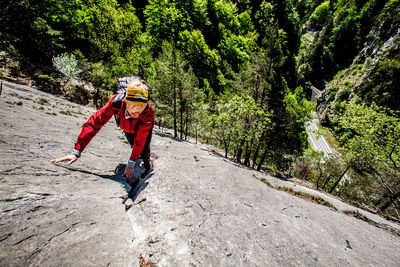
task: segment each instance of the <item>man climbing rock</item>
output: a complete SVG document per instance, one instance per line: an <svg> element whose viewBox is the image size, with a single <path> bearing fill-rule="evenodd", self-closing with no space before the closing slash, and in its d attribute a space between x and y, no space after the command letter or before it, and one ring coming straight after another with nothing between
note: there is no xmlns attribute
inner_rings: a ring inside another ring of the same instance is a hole
<svg viewBox="0 0 400 267"><path fill-rule="evenodd" d="M131 185L134 177L134 169L136 162L140 157L143 161L146 173L151 169L150 156L150 147L154 117L154 112L149 102L149 88L146 82L142 79L138 77L125 77L119 79L118 84L120 93L112 96L107 104L93 114L83 125L81 133L79 135L73 151L70 155L53 160L52 163L68 161L68 164L72 164L80 157L82 152L92 139L99 131L103 125L107 123L114 114L119 127L124 131L126 137L132 148L132 152L129 160L123 174Z"/></svg>

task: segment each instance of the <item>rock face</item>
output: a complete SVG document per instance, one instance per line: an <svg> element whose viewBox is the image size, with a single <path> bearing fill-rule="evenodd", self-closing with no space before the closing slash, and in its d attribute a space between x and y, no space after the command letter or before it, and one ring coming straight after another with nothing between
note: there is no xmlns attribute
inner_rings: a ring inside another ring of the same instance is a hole
<svg viewBox="0 0 400 267"><path fill-rule="evenodd" d="M400 50L400 25L395 25L391 27L385 32L381 34L382 23L380 27L371 29L363 48L350 66L336 75L334 79L327 84L318 100L318 105L317 110L324 123L325 122L331 120L335 113L335 104L344 100L349 100L357 95L364 99L365 91L362 95L360 92L361 88L367 84L373 82L371 78L373 74L377 72L379 67L379 62L385 59L390 59L398 57ZM394 93L392 97L394 102L398 104L399 103L398 94ZM381 41L380 35L384 35L385 39ZM390 79L397 79L393 75ZM387 85L382 85L385 87L390 87ZM343 92L347 90L349 91L347 93ZM389 77L387 82L390 81Z"/></svg>
<svg viewBox="0 0 400 267"><path fill-rule="evenodd" d="M71 152L81 126L94 111L25 86L5 83L0 100L0 210L0 265L23 266L29 265L52 266L139 266L141 256L159 266L344 266L397 266L400 261L400 247L399 226L367 212L359 210L380 228L342 212L356 209L329 196L238 166L213 153L208 146L176 141L156 129L153 137L152 148L155 171L139 183L134 197L122 205L122 198L130 188L122 177L113 174L114 168L128 159L131 150L125 142L122 133L111 120L93 140L76 163L70 166L65 164L55 165L49 161ZM274 186L287 187L324 197L335 209L313 203L266 185L262 179Z"/></svg>

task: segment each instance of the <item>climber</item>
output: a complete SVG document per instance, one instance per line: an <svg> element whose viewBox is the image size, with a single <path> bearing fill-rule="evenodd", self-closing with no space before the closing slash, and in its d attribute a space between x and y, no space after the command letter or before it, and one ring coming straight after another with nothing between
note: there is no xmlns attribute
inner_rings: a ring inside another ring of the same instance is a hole
<svg viewBox="0 0 400 267"><path fill-rule="evenodd" d="M106 122L114 115L118 125L124 132L127 139L130 144L132 151L123 174L131 185L134 177L134 169L136 162L140 157L143 161L145 172L149 172L151 167L150 156L150 147L154 118L154 112L149 102L149 88L146 82L142 79L138 77L125 77L118 80L119 93L112 96L107 104L93 114L83 125L81 133L79 135L73 151L70 155L53 160L52 163L56 163L66 161L70 164L74 163L78 159L85 148Z"/></svg>

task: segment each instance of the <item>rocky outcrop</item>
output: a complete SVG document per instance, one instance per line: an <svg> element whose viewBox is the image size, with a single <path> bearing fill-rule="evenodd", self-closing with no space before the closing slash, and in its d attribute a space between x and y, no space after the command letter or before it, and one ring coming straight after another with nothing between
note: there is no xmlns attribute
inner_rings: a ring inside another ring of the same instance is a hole
<svg viewBox="0 0 400 267"><path fill-rule="evenodd" d="M130 152L122 134L112 119L92 141L77 162L71 166L50 164L51 160L70 152L83 123L94 110L67 101L28 87L5 82L0 101L0 215L0 261L2 265L21 266L139 266L141 259L150 260L158 266L332 266L345 265L360 266L370 265L396 266L400 259L399 225L362 210L350 206L328 195L236 165L220 156L206 145L172 140L167 133L155 128L152 144L152 151L155 171L139 183L132 198L122 203L129 189L124 178L113 173L114 168L128 159ZM332 205L328 207L304 199L307 194L319 196ZM349 213L367 217L369 222L347 215Z"/></svg>
<svg viewBox="0 0 400 267"><path fill-rule="evenodd" d="M340 73L326 86L318 100L318 112L323 121L329 121L335 113L335 109L334 107L336 103L345 100L349 100L360 93L361 88L372 82L371 77L377 70L379 66L379 62L387 58L394 58L400 54L400 25L394 25L385 30L388 32L382 32L382 25L387 22L382 22L381 26L372 29L367 38L363 48L353 62L351 66ZM346 98L340 98L341 95L346 95ZM350 92L343 93L346 89ZM385 38L383 41L381 37ZM398 98L396 102L400 101Z"/></svg>

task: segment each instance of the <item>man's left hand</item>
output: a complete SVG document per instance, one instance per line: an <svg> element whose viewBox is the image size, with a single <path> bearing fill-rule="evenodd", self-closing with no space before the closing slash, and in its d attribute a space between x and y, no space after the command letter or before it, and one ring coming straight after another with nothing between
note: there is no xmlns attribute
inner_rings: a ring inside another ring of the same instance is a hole
<svg viewBox="0 0 400 267"><path fill-rule="evenodd" d="M133 184L132 183L134 176L134 168L126 167L124 171L123 176L125 176L126 177L129 184Z"/></svg>

